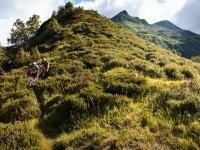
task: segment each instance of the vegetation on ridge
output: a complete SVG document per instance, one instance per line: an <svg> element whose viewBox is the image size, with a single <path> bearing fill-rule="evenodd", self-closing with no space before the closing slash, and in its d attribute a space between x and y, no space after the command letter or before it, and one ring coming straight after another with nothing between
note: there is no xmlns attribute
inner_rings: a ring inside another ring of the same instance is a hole
<svg viewBox="0 0 200 150"><path fill-rule="evenodd" d="M178 27L172 23L166 20L155 23L151 25L146 20L138 18L139 17L133 17L128 14L127 11L123 11L118 14L112 18L113 21L120 24L126 29L139 36L145 39L162 47L170 50L174 50L178 51L181 55L187 58L194 56L200 55L200 35L194 33L186 30L183 30Z"/></svg>
<svg viewBox="0 0 200 150"><path fill-rule="evenodd" d="M75 8L68 2L65 7L60 7L59 11L53 14L51 18L42 24L34 37L29 41L30 49L23 50L19 49L22 55L17 52L12 57L7 48L7 53L11 60L17 63L18 67L13 67L9 61L4 62L12 69L10 74L5 76L0 76L0 147L7 149L103 149L199 149L200 121L199 72L200 74L199 65L183 58L130 33L110 20L98 14L97 12L80 8ZM49 77L45 80L38 80L37 84L31 88L26 88L27 78L24 74L24 67L32 60L36 60L39 64L41 55L49 61L50 65Z"/></svg>

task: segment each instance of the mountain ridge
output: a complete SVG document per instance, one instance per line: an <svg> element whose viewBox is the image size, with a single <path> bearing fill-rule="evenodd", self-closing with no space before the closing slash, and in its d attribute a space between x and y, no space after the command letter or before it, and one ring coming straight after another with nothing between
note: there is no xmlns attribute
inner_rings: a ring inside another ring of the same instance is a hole
<svg viewBox="0 0 200 150"><path fill-rule="evenodd" d="M151 25L144 19L141 19L137 17L131 17L126 10L123 10L123 11L117 14L117 15L112 18L112 20L114 20L116 22L123 23L123 21L127 20L131 21L135 23L140 23L146 25L147 26Z"/></svg>
<svg viewBox="0 0 200 150"><path fill-rule="evenodd" d="M141 19L137 17L131 17L127 12L122 16L118 14L112 18L110 19L117 23L121 24L123 27L127 29L133 33L162 47L170 50L174 50L178 51L181 55L187 58L198 55L200 55L200 35L197 34L190 31L184 30L175 25L169 21L168 20L164 20L153 24L149 24L146 20L143 24L143 19ZM125 19L128 18L137 18L137 22L130 19Z"/></svg>
<svg viewBox="0 0 200 150"><path fill-rule="evenodd" d="M163 20L158 22L152 24L152 25L156 25L157 26L162 27L173 30L182 30L182 29L175 25L171 22L167 20Z"/></svg>

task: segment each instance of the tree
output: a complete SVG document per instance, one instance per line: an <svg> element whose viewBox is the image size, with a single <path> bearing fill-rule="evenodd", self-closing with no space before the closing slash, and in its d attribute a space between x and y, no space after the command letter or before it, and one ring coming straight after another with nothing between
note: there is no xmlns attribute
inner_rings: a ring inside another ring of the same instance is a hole
<svg viewBox="0 0 200 150"><path fill-rule="evenodd" d="M11 28L10 38L6 41L8 41L8 43L16 45L20 45L24 43L25 42L26 32L25 28L25 24L22 20L18 19L14 22L12 29Z"/></svg>
<svg viewBox="0 0 200 150"><path fill-rule="evenodd" d="M8 58L6 55L4 50L1 46L0 44L0 67L3 65L1 64L5 62L9 59Z"/></svg>
<svg viewBox="0 0 200 150"><path fill-rule="evenodd" d="M72 11L73 9L74 8L72 3L71 2L68 2L67 4L66 2L65 9L66 10Z"/></svg>
<svg viewBox="0 0 200 150"><path fill-rule="evenodd" d="M33 16L29 18L30 19L26 22L27 38L29 39L33 37L36 33L38 29L40 24L40 19L39 21L40 17L39 15L33 15Z"/></svg>
<svg viewBox="0 0 200 150"><path fill-rule="evenodd" d="M10 38L7 39L8 43L9 43L16 46L17 47L22 46L20 45L25 45L27 47L29 39L33 37L36 33L39 27L40 23L39 18L41 18L37 15L33 15L33 16L29 18L29 19L25 24L22 20L18 19L14 22L12 29L11 28Z"/></svg>
<svg viewBox="0 0 200 150"><path fill-rule="evenodd" d="M51 18L55 18L57 14L57 13L54 9L51 16Z"/></svg>

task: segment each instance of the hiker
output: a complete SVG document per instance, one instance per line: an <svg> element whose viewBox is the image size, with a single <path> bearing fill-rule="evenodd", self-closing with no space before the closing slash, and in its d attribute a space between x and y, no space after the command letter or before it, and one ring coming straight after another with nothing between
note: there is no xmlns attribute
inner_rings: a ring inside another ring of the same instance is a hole
<svg viewBox="0 0 200 150"><path fill-rule="evenodd" d="M43 66L42 72L41 75L42 73L42 78L45 79L47 78L49 69L49 64L44 57L43 59L42 57L42 63L41 63Z"/></svg>
<svg viewBox="0 0 200 150"><path fill-rule="evenodd" d="M25 74L29 76L28 86L30 86L34 85L34 84L38 78L39 74L39 68L36 62L34 62L30 64L26 70Z"/></svg>

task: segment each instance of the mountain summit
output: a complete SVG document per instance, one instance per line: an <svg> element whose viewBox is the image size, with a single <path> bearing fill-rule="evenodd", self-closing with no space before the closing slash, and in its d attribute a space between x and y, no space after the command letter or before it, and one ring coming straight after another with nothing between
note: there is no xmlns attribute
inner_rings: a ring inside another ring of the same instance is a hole
<svg viewBox="0 0 200 150"><path fill-rule="evenodd" d="M149 26L149 24L145 19L141 19L137 17L134 17L130 16L126 10L124 10L112 18L113 21L119 23L123 23L127 21L127 22L131 22L142 25Z"/></svg>
<svg viewBox="0 0 200 150"><path fill-rule="evenodd" d="M188 58L189 57L197 55L200 55L200 35L193 33L189 31L183 30L169 21L167 20L161 21L153 24L149 24L146 20L138 18L139 17L131 17L126 11L122 11L122 12L113 17L112 20L113 21L120 24L126 29L139 36L164 48L171 50L175 50L179 52L183 56Z"/></svg>
<svg viewBox="0 0 200 150"><path fill-rule="evenodd" d="M181 30L181 28L180 28L169 21L167 20L165 20L152 24L156 26L161 27L172 30Z"/></svg>

